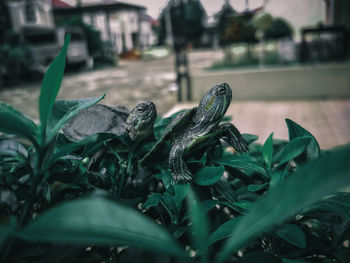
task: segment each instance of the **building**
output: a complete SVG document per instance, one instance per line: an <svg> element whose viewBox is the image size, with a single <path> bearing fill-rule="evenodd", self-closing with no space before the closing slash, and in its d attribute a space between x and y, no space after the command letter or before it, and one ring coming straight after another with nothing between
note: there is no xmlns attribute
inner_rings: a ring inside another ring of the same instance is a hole
<svg viewBox="0 0 350 263"><path fill-rule="evenodd" d="M5 23L0 23L6 27L1 29L1 39L6 36L7 32L12 31L18 34L21 43L29 44L34 61L33 70L45 71L45 66L53 60L58 53L60 49L57 39L57 36L52 11L52 6L50 1L46 0L5 0L1 2L0 7L1 17L5 17Z"/></svg>
<svg viewBox="0 0 350 263"><path fill-rule="evenodd" d="M113 51L120 53L135 49L141 49L153 45L156 41L156 37L153 32L152 27L152 19L146 13L146 8L142 6L113 0L97 1L83 1L82 3L78 1L73 5L67 5L67 1L60 0L60 3L65 3L66 5L58 5L53 2L54 14L55 16L68 16L77 15L81 16L83 21L101 32L102 41L103 40L110 43Z"/></svg>
<svg viewBox="0 0 350 263"><path fill-rule="evenodd" d="M10 0L4 1L8 9L9 17L10 17L11 29L17 32L29 27L34 28L41 28L52 29L55 27L52 12L52 7L50 1L44 0Z"/></svg>

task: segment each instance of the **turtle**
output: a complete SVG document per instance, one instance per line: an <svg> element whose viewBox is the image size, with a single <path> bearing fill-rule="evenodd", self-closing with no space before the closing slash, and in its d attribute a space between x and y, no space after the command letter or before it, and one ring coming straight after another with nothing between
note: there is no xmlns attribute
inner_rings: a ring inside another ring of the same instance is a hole
<svg viewBox="0 0 350 263"><path fill-rule="evenodd" d="M79 141L87 137L97 133L110 133L118 135L127 134L131 141L136 144L147 138L153 134L153 127L157 114L156 108L153 102L147 101L138 104L131 112L124 106L117 106L113 107L101 104L97 104L83 110L67 123L62 130L66 137L74 141Z"/></svg>
<svg viewBox="0 0 350 263"><path fill-rule="evenodd" d="M166 140L170 139L171 145L168 162L175 183L191 183L192 175L183 158L184 152L188 152L195 147L205 143L209 138L214 137L221 138L229 144L239 153L243 153L248 151L248 145L236 127L230 123L226 123L220 124L229 106L232 99L232 92L230 87L226 82L215 86L208 90L200 101L198 106L180 113L173 119L169 123L165 128L160 138L152 148L140 161L140 165L145 165L151 158L152 154L160 148Z"/></svg>

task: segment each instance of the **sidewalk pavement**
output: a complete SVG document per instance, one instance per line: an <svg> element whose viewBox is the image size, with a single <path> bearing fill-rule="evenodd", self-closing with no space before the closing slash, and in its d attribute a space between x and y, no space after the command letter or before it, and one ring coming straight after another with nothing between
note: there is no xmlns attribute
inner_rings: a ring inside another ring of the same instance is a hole
<svg viewBox="0 0 350 263"><path fill-rule="evenodd" d="M322 149L326 149L345 144L350 142L350 100L298 100L296 101L232 101L226 115L233 116L232 123L239 129L241 133L249 133L259 135L259 142L263 144L272 131L275 139L288 139L288 130L284 120L288 118L294 121L306 129L315 136ZM164 116L169 116L173 113L182 109L191 108L198 105L191 102L187 104L177 104Z"/></svg>

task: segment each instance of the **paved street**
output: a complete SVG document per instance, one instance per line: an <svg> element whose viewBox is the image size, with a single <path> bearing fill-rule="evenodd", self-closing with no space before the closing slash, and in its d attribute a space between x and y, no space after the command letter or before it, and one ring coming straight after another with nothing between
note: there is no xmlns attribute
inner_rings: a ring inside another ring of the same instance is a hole
<svg viewBox="0 0 350 263"><path fill-rule="evenodd" d="M91 97L96 97L106 93L105 99L102 103L110 105L123 105L132 108L139 102L148 100L152 100L157 106L157 110L161 114L169 110L176 102L176 91L170 87L175 79L175 74L173 70L173 57L160 58L162 59L146 61L121 61L117 67L100 70L77 73L71 72L65 74L58 97L58 99L77 99ZM0 90L0 101L10 104L35 119L38 119L37 108L38 98L40 90L40 83L34 83L17 87L11 87Z"/></svg>
<svg viewBox="0 0 350 263"><path fill-rule="evenodd" d="M174 86L175 76L173 68L173 56L153 60L143 61L120 61L118 67L94 71L77 73L69 73L65 75L58 99L75 99L100 96L105 93L106 97L102 103L110 105L124 105L130 108L134 107L139 101L151 100L156 104L159 115L176 111L180 109L194 107L198 103L182 104L177 104L177 94ZM263 143L270 133L274 132L274 138L288 139L288 132L283 119L290 118L303 126L315 135L322 148L328 148L350 142L350 99L342 100L310 100L268 101L233 101L227 113L234 117L233 122L243 133L251 133L260 135L260 142ZM0 100L12 105L36 120L38 119L37 104L40 88L40 83L8 88L0 90ZM216 51L199 51L190 53L190 66L191 70L210 66L212 62L222 59L222 52Z"/></svg>
<svg viewBox="0 0 350 263"><path fill-rule="evenodd" d="M285 121L288 118L296 122L311 132L315 137L319 143L322 149L326 149L345 144L350 142L350 100L290 100L286 101L232 101L228 109L227 114L233 117L232 122L242 133L251 133L259 136L259 142L263 144L272 131L275 139L288 139L288 130ZM169 115L179 110L193 107L197 105L193 103L189 104L178 104L170 111L165 115Z"/></svg>

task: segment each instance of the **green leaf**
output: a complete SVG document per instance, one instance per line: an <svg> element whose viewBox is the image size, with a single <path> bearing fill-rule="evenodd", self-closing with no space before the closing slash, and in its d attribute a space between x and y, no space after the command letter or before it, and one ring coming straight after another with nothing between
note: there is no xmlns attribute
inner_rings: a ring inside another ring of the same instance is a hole
<svg viewBox="0 0 350 263"><path fill-rule="evenodd" d="M313 210L320 211L318 210L325 211L330 211L337 212L343 214L349 221L350 219L350 193L339 193L336 195L331 197L324 200L320 203L315 205L315 206L309 208L309 210Z"/></svg>
<svg viewBox="0 0 350 263"><path fill-rule="evenodd" d="M142 206L142 207L146 209L147 208L153 207L158 205L162 199L163 198L162 194L158 193L153 193L149 196L148 197L146 201Z"/></svg>
<svg viewBox="0 0 350 263"><path fill-rule="evenodd" d="M299 260L284 259L286 258L282 259L282 263L308 263L310 262Z"/></svg>
<svg viewBox="0 0 350 263"><path fill-rule="evenodd" d="M6 133L16 135L27 138L33 142L33 144L37 142L36 138L38 129L36 125L30 118L26 116L16 109L7 104L0 102L0 131Z"/></svg>
<svg viewBox="0 0 350 263"><path fill-rule="evenodd" d="M212 185L213 184L219 181L222 176L224 172L224 167L222 166L214 167L216 166L209 166L203 168L197 172L194 178L194 182L199 185L204 186Z"/></svg>
<svg viewBox="0 0 350 263"><path fill-rule="evenodd" d="M271 187L277 186L279 183L283 182L288 174L288 169L282 166L282 168L275 171L271 174L271 179L269 183Z"/></svg>
<svg viewBox="0 0 350 263"><path fill-rule="evenodd" d="M206 217L203 211L203 209L198 199L192 189L190 189L187 198L188 204L188 208L190 212L191 220L192 237L195 247L199 249L201 253L202 257L202 262L207 262L207 254L208 242L207 244L208 236L208 222Z"/></svg>
<svg viewBox="0 0 350 263"><path fill-rule="evenodd" d="M275 161L281 165L297 157L303 153L310 143L312 139L309 135L305 137L297 137L293 139L277 154L276 153Z"/></svg>
<svg viewBox="0 0 350 263"><path fill-rule="evenodd" d="M229 220L223 224L218 227L209 237L208 240L208 244L210 245L220 240L227 238L231 236L234 228L238 222L238 218L240 217L236 217Z"/></svg>
<svg viewBox="0 0 350 263"><path fill-rule="evenodd" d="M167 190L171 189L174 184L174 181L170 170L163 170L162 168L161 172L162 174L162 181L164 185L164 186Z"/></svg>
<svg viewBox="0 0 350 263"><path fill-rule="evenodd" d="M305 235L303 231L299 226L292 224L286 224L280 228L275 231L276 235L292 245L293 245L300 248L305 248L306 246L306 240Z"/></svg>
<svg viewBox="0 0 350 263"><path fill-rule="evenodd" d="M264 166L258 162L254 160L249 156L245 155L228 155L215 159L213 162L220 165L229 166L238 169L243 169L250 172L255 172L260 174L267 178L268 178L268 175L266 170Z"/></svg>
<svg viewBox="0 0 350 263"><path fill-rule="evenodd" d="M251 252L247 253L249 254L245 254L241 260L237 261L237 263L280 263L280 259L277 257L269 253L261 251L255 251Z"/></svg>
<svg viewBox="0 0 350 263"><path fill-rule="evenodd" d="M100 146L107 141L111 140L115 138L115 135L113 134L99 133L101 134L95 134L88 137L78 142L72 142L67 144L60 147L51 155L49 160L49 164L52 164L60 158L74 151L79 149L84 146L86 147L93 146ZM81 157L86 157L87 154L82 154Z"/></svg>
<svg viewBox="0 0 350 263"><path fill-rule="evenodd" d="M262 153L263 159L268 168L272 167L271 166L272 159L273 153L273 134L272 132L265 142L262 149Z"/></svg>
<svg viewBox="0 0 350 263"><path fill-rule="evenodd" d="M47 137L48 135L47 141L49 142L67 122L75 116L82 110L87 108L95 104L104 99L105 95L103 95L97 98L90 98L79 100L60 100L55 102L51 113L48 118L47 125Z"/></svg>
<svg viewBox="0 0 350 263"><path fill-rule="evenodd" d="M308 131L296 123L289 119L286 119L286 123L288 127L289 136L289 140L291 140L297 137L301 137L308 136L312 138L311 141L307 147L306 152L302 154L299 158L295 160L298 163L304 163L310 160L312 160L317 159L320 155L320 148L318 143L314 136Z"/></svg>
<svg viewBox="0 0 350 263"><path fill-rule="evenodd" d="M272 188L266 197L262 198L254 203L250 209L248 214L241 218L234 230L232 236L226 243L223 249L217 258L217 262L222 262L230 255L232 251L236 251L245 245L247 241L259 235L262 231L266 231L278 223L281 223L317 201L341 188L350 185L350 179L349 175L350 169L350 162L347 160L350 155L350 145L335 150L330 154L320 159L314 161L300 168L277 187Z"/></svg>
<svg viewBox="0 0 350 263"><path fill-rule="evenodd" d="M267 188L267 186L270 184L267 182L263 184L252 184L248 185L247 189L252 192L254 192Z"/></svg>
<svg viewBox="0 0 350 263"><path fill-rule="evenodd" d="M2 247L10 235L13 234L17 226L17 222L15 218L11 216L9 224L5 225L4 224L0 224L0 252Z"/></svg>
<svg viewBox="0 0 350 263"><path fill-rule="evenodd" d="M178 211L181 207L182 202L183 200L186 196L190 188L190 184L175 184L174 188L175 194L175 203L178 209Z"/></svg>
<svg viewBox="0 0 350 263"><path fill-rule="evenodd" d="M111 201L97 197L91 197L67 202L49 210L23 228L18 234L19 237L27 241L87 245L93 244L102 245L127 245L139 247L144 249L158 251L178 256L183 256L184 252L178 244L167 231L143 215L139 212Z"/></svg>
<svg viewBox="0 0 350 263"><path fill-rule="evenodd" d="M70 40L70 35L67 35L63 46L60 52L49 66L45 74L42 82L41 91L39 99L39 112L41 124L41 132L43 136L46 135L47 122L55 101L60 88L61 83L64 72L66 59L66 55L68 47Z"/></svg>
<svg viewBox="0 0 350 263"><path fill-rule="evenodd" d="M242 136L247 143L248 145L259 139L259 136L258 136L254 134L242 134Z"/></svg>

